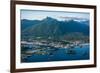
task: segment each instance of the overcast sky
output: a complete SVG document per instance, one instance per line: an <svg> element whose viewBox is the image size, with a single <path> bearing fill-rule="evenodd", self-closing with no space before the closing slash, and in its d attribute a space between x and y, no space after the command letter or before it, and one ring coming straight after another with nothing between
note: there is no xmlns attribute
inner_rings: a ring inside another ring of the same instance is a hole
<svg viewBox="0 0 100 73"><path fill-rule="evenodd" d="M73 12L59 11L47 11L33 10L21 10L21 19L35 20L41 20L47 17L51 17L59 20L65 20L70 17L72 18L76 18L87 19L89 20L90 14L88 13L84 13L80 12L82 13L77 12Z"/></svg>

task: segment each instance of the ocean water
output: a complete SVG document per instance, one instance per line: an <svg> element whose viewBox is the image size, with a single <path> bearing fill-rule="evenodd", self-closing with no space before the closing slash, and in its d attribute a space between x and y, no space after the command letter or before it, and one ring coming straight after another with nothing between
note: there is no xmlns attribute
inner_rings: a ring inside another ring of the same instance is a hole
<svg viewBox="0 0 100 73"><path fill-rule="evenodd" d="M22 64L24 62L44 62L57 61L67 61L80 60L88 60L90 57L89 58L90 54L89 56L90 52L89 54L90 50L89 45L85 45L82 47L78 47L78 46L74 48L70 49L71 48L59 48L56 50L51 50L47 51L50 53L48 54L41 55L39 54L31 54L31 55L26 57L22 59L21 60Z"/></svg>

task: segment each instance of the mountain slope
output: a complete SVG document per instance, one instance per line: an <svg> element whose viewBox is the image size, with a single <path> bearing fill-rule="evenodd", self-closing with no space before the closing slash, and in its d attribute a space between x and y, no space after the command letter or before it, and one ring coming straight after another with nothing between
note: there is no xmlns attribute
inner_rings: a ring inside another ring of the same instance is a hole
<svg viewBox="0 0 100 73"><path fill-rule="evenodd" d="M64 36L71 33L71 34L74 33L80 33L85 36L89 36L89 25L86 24L86 22L83 23L72 20L66 21L59 21L53 18L49 17L46 18L40 21L33 21L35 20L28 22L27 22L23 24L20 25L26 25L26 27L21 26L23 27L22 30L22 36L27 36L25 35L30 36L32 36L41 37L39 36L44 37L57 37L55 38L59 37Z"/></svg>

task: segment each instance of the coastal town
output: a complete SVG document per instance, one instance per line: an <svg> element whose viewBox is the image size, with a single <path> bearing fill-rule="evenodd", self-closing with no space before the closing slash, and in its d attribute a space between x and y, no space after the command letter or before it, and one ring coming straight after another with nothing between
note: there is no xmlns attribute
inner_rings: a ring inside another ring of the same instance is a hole
<svg viewBox="0 0 100 73"><path fill-rule="evenodd" d="M65 42L65 41L54 42L50 42L43 40L39 41L35 40L31 41L33 42L21 41L21 45L25 47L32 47L36 45L45 46L49 46L57 48L71 48L75 46L80 46L81 44L81 47L83 42L81 41L75 41L73 42L69 41Z"/></svg>
<svg viewBox="0 0 100 73"><path fill-rule="evenodd" d="M28 54L32 54L38 52L38 51L42 53L43 52L44 49L44 51L48 49L52 50L53 49L63 49L61 48L66 49L72 49L78 46L78 47L82 47L84 46L82 45L88 45L86 43L84 44L83 43L82 41L73 41L75 42L71 41L58 41L60 42L54 41L56 42L49 41L49 42L45 40L39 40L41 41L34 40L30 42L25 41L21 41L21 47L26 47L29 49L24 53ZM40 51L41 49L42 51ZM24 50L25 50L25 49L24 48Z"/></svg>

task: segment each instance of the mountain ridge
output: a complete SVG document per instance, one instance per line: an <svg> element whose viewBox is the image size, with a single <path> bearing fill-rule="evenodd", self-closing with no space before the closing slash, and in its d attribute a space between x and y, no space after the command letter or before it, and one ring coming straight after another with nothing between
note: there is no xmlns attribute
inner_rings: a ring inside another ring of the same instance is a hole
<svg viewBox="0 0 100 73"><path fill-rule="evenodd" d="M85 23L81 22L83 23L74 20L64 21L59 21L56 19L49 17L48 17L44 18L45 19L38 21L40 20L33 20L25 21L23 22L23 20L20 21L22 22L24 23L21 23L21 26L22 30L21 28L22 36L26 36L26 35L30 36L34 36L39 37L39 36L44 37L51 37L49 36L53 37L57 37L64 36L71 33L76 33L76 32L80 33L85 36L89 36L89 23L87 23L83 22Z"/></svg>

